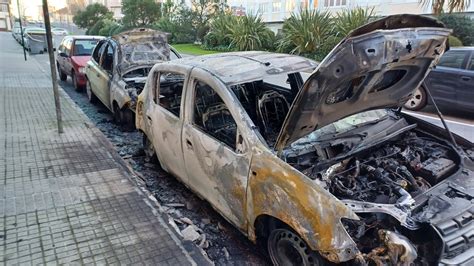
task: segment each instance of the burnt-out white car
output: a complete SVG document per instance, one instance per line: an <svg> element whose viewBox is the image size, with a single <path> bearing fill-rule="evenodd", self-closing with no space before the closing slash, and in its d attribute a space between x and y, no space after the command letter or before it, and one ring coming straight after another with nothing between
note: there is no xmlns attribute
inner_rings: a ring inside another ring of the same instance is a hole
<svg viewBox="0 0 474 266"><path fill-rule="evenodd" d="M182 57L167 43L167 34L156 30L141 28L138 29L130 30L100 41L96 46L85 68L86 88L89 101L93 103L99 100L114 114L114 120L126 130L134 129L134 115L137 97L144 87L146 78L151 67L157 63Z"/></svg>
<svg viewBox="0 0 474 266"><path fill-rule="evenodd" d="M434 19L413 15L395 15L373 22L354 31L337 45L320 64L299 56L261 52L237 52L181 59L155 65L137 102L136 127L144 133L145 152L157 155L160 165L211 204L217 211L251 240L266 247L273 263L277 265L320 265L326 262L375 265L448 264L473 263L474 198L473 144L457 136L450 140L446 131L400 112L401 108L447 48L447 41L450 31ZM313 73L303 82L302 74L309 71Z"/></svg>

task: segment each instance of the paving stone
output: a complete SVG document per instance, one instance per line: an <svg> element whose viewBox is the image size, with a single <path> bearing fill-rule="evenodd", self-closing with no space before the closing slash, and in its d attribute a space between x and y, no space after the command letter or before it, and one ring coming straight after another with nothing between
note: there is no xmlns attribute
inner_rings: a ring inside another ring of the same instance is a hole
<svg viewBox="0 0 474 266"><path fill-rule="evenodd" d="M28 62L23 62L21 49L8 33L0 33L0 128L0 202L0 231L6 232L0 246L0 254L4 254L2 263L7 265L70 264L143 264L150 261L159 264L172 257L175 265L195 264L176 237L172 236L166 223L159 217L154 216L144 200L144 196L137 193L132 182L121 182L130 178L105 144L107 140L98 130L85 125L91 123L61 89L61 103L64 126L64 134L57 134L55 109L50 79L40 71L34 57L30 57ZM150 252L137 251L132 245L145 246L147 240L165 244L164 248ZM6 53L14 54L17 61L5 63ZM141 231L133 230L136 221L140 222Z"/></svg>

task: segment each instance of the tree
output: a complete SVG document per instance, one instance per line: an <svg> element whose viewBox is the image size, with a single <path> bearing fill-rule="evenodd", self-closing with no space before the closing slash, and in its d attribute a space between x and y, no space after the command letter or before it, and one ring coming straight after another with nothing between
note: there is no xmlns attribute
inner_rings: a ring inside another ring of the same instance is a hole
<svg viewBox="0 0 474 266"><path fill-rule="evenodd" d="M445 24L447 28L453 29L453 35L460 39L463 45L469 46L474 45L474 20L466 16L461 15L457 14L442 14L437 18Z"/></svg>
<svg viewBox="0 0 474 266"><path fill-rule="evenodd" d="M75 24L81 28L88 29L92 28L97 22L103 19L112 19L113 15L107 8L107 7L98 3L94 3L96 4L88 5L85 10L81 11L78 11L76 15L73 17L73 21Z"/></svg>
<svg viewBox="0 0 474 266"><path fill-rule="evenodd" d="M123 24L127 26L136 27L149 26L155 23L160 20L161 14L161 4L156 2L155 0L122 0L122 11L124 15L122 20Z"/></svg>
<svg viewBox="0 0 474 266"><path fill-rule="evenodd" d="M191 2L193 13L193 26L195 27L197 36L196 37L197 40L201 40L207 33L209 29L209 22L213 16L220 13L224 11L226 7L225 2L221 4L221 1L217 0L191 0Z"/></svg>
<svg viewBox="0 0 474 266"><path fill-rule="evenodd" d="M438 15L439 15L444 12L444 8L447 4L447 7L450 14L454 11L459 12L466 10L469 6L471 2L470 0L419 0L422 5L427 6L431 5L432 10L433 14Z"/></svg>

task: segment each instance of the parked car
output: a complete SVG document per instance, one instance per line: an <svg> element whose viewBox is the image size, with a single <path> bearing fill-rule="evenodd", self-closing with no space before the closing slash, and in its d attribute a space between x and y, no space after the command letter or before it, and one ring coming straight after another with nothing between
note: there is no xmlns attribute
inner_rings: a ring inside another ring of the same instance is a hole
<svg viewBox="0 0 474 266"><path fill-rule="evenodd" d="M167 35L161 32L149 29L134 29L100 41L94 51L91 59L87 64L86 70L87 86L87 94L91 102L95 102L99 99L114 115L114 120L126 130L134 129L134 115L137 95L142 91L144 85L149 71L154 64L172 59L176 59L181 57L167 42Z"/></svg>
<svg viewBox="0 0 474 266"><path fill-rule="evenodd" d="M75 89L79 91L86 85L85 68L86 65L91 56L92 52L99 41L105 39L105 37L99 36L84 36L77 35L73 36L64 37L57 49L56 63L60 79L65 82L70 75Z"/></svg>
<svg viewBox="0 0 474 266"><path fill-rule="evenodd" d="M29 27L24 28L23 31L23 37L24 43L23 45L27 51L31 54L36 54L45 52L47 49L46 32L44 28L27 26Z"/></svg>
<svg viewBox="0 0 474 266"><path fill-rule="evenodd" d="M62 36L68 35L69 34L67 30L62 28L52 28L51 31L53 35Z"/></svg>
<svg viewBox="0 0 474 266"><path fill-rule="evenodd" d="M156 155L162 168L175 176L204 199L252 241L265 246L273 263L277 265L320 265L326 262L365 265L457 264L474 262L472 249L474 181L474 144L456 135L458 148L450 142L444 130L403 113L399 109L444 52L450 31L434 19L413 15L395 15L378 20L354 30L319 64L300 56L262 52L235 52L180 59L155 65L150 72L144 89L138 98L136 113L136 127L144 133L145 154ZM301 72L314 70L311 76L303 83Z"/></svg>
<svg viewBox="0 0 474 266"><path fill-rule="evenodd" d="M431 71L425 80L425 83L415 90L410 100L405 104L405 108L411 110L419 110L432 103L426 91L429 90L440 109L448 109L455 110L461 113L469 112L474 114L474 47L456 47L446 52L440 60L439 64Z"/></svg>

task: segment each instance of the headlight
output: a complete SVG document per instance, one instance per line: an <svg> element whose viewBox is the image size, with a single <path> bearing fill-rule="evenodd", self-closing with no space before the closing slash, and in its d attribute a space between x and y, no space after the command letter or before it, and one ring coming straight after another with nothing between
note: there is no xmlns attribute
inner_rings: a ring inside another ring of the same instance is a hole
<svg viewBox="0 0 474 266"><path fill-rule="evenodd" d="M85 67L79 67L78 69L80 73L85 74L86 70L85 72Z"/></svg>

